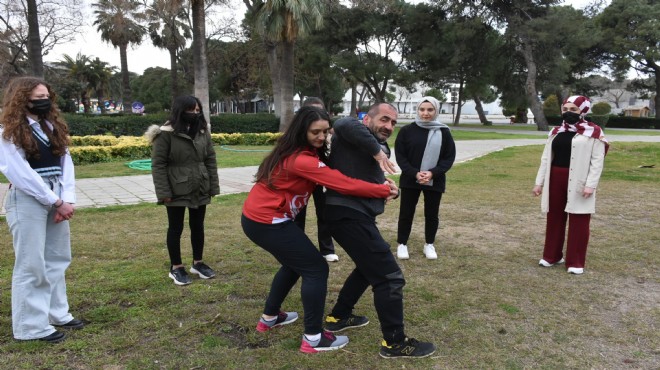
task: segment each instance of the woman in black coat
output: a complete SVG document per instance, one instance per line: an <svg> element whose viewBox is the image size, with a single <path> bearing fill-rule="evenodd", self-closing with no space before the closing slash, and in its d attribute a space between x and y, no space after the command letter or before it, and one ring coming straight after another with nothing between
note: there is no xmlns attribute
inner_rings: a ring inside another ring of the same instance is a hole
<svg viewBox="0 0 660 370"><path fill-rule="evenodd" d="M446 173L453 165L456 153L455 144L448 126L438 121L439 103L435 98L428 96L422 98L417 107L417 116L415 122L401 128L395 142L396 161L402 172L400 179L401 196L397 238L398 245L397 254L398 259L409 259L407 244L411 229L416 207L421 193L424 194L425 240L424 253L427 259L437 259L434 243L439 224L439 208L443 192L445 191Z"/></svg>

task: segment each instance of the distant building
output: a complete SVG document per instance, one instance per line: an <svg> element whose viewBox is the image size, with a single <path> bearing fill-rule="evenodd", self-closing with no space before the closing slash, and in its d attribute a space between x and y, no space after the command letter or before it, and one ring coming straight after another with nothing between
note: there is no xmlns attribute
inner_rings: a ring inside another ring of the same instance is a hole
<svg viewBox="0 0 660 370"><path fill-rule="evenodd" d="M648 117L650 112L650 108L645 106L630 106L623 109L624 116L631 117L640 117L644 118Z"/></svg>

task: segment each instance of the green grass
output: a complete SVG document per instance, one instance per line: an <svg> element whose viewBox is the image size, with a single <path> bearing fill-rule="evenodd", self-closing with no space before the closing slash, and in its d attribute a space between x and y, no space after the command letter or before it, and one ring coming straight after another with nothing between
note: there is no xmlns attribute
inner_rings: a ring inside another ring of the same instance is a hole
<svg viewBox="0 0 660 370"><path fill-rule="evenodd" d="M239 221L245 194L217 197L207 211L205 261L219 273L213 280L196 280L188 287L176 287L167 276L168 258L165 246L166 210L153 204L78 210L72 225L73 262L67 273L68 295L73 315L90 322L84 330L71 332L65 342L55 345L33 342L18 342L12 339L10 291L13 256L7 223L0 222L0 354L3 358L2 369L306 369L331 367L343 369L527 369L624 368L645 369L660 368L659 299L660 230L659 170L655 167L632 181L626 172L657 159L658 144L618 143L607 156L594 217L585 275L569 276L562 267L538 268L544 234L544 217L540 212L540 200L530 195L543 146L514 147L456 166L448 173L448 187L441 206L441 226L437 237L438 261L423 259L423 212L420 204L409 244L412 259L400 262L408 283L404 289L406 330L409 335L436 342L439 351L427 359L389 361L378 358L380 334L370 289L356 306L356 313L369 316L370 325L347 332L351 341L345 350L312 356L298 353L303 320L265 335L254 330L277 265L274 259L243 236ZM338 247L340 262L331 264L326 311L334 303L341 285L353 267L348 256ZM399 203L393 200L377 223L385 239L394 245ZM299 285L294 287L282 308L302 312ZM309 210L306 231L316 241L314 212ZM191 263L187 230L181 244L185 264Z"/></svg>
<svg viewBox="0 0 660 370"><path fill-rule="evenodd" d="M481 130L485 132L497 130L500 131L504 130L511 131L537 131L537 126L535 125L520 124L510 125L499 125L485 126L481 124L473 123L461 123L457 128L468 128L474 130ZM660 130L644 129L631 130L623 129L614 129L605 127L606 134L614 135L635 136L660 136ZM455 126L451 126L452 128L456 128Z"/></svg>

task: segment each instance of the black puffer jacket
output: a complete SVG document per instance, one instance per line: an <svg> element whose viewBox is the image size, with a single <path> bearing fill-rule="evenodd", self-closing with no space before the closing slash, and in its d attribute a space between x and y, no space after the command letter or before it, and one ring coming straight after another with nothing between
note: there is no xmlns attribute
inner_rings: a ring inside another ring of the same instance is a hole
<svg viewBox="0 0 660 370"><path fill-rule="evenodd" d="M166 206L182 206L194 208L211 203L211 197L220 193L215 153L212 140L208 128L199 131L194 140L184 133L175 133L172 127L167 123L162 126L152 125L144 135L152 142L152 175L156 194L159 204L163 204L163 199L168 198L173 199Z"/></svg>

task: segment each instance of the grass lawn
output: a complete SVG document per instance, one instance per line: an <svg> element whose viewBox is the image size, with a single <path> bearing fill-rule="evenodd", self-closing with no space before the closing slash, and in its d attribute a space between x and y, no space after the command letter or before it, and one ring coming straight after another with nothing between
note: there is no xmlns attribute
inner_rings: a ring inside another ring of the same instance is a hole
<svg viewBox="0 0 660 370"><path fill-rule="evenodd" d="M369 316L370 325L346 332L351 341L344 350L310 356L299 352L302 321L263 335L254 329L278 263L268 253L250 243L240 229L239 219L245 194L217 197L208 208L205 261L219 273L215 280L195 280L190 286L176 287L167 276L168 258L165 246L166 210L152 204L79 210L71 225L74 260L67 273L68 293L72 314L88 322L86 329L69 333L67 340L57 345L14 341L11 334L10 293L13 256L7 223L0 221L0 354L5 369L314 369L331 367L341 369L577 369L660 369L660 273L659 232L660 174L657 168L637 168L643 164L658 164L658 144L618 143L608 155L597 201L585 274L581 276L568 275L562 267L538 268L544 236L544 217L540 211L540 199L530 196L542 146L510 148L454 167L448 174L448 188L441 207L441 225L437 239L439 259L431 262L423 258L423 220L420 205L409 245L412 259L400 262L408 283L404 289L406 329L409 336L435 341L439 350L431 357L418 360L386 360L378 357L380 332L369 289L356 308L356 313ZM331 264L326 311L330 308L353 265L341 248L336 248L341 261ZM393 201L378 221L379 228L394 248L399 201ZM298 284L284 303L283 309L302 312ZM182 254L187 265L191 262L188 233L184 232ZM311 239L316 241L314 211L309 210L307 225Z"/></svg>

